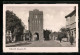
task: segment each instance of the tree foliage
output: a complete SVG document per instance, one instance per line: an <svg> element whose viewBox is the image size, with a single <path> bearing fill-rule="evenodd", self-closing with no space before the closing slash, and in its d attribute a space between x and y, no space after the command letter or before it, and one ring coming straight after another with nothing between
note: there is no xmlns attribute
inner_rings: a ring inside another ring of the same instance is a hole
<svg viewBox="0 0 80 55"><path fill-rule="evenodd" d="M67 38L67 28L61 28L60 31L61 29L61 34L58 35L63 37L61 38Z"/></svg>
<svg viewBox="0 0 80 55"><path fill-rule="evenodd" d="M44 30L44 36L45 40L49 40L49 34L51 33L50 30Z"/></svg>
<svg viewBox="0 0 80 55"><path fill-rule="evenodd" d="M23 27L21 20L15 15L17 14L15 14L11 11L7 10L6 13L6 30L10 30L13 34L15 32L15 34L22 34L23 33L24 25ZM15 31L15 30L16 30L17 31Z"/></svg>
<svg viewBox="0 0 80 55"><path fill-rule="evenodd" d="M58 40L62 38L67 38L67 31L69 31L69 29L62 27L60 30L60 32L55 32L54 30L53 34L56 38L57 37Z"/></svg>
<svg viewBox="0 0 80 55"><path fill-rule="evenodd" d="M66 32L68 30L65 28L61 28L61 30L60 28L61 32Z"/></svg>

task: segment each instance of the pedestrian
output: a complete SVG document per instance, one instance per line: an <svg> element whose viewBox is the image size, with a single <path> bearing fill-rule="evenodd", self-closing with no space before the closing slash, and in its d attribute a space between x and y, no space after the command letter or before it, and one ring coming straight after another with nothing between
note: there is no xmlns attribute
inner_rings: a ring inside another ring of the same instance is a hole
<svg viewBox="0 0 80 55"><path fill-rule="evenodd" d="M59 39L61 43L62 39L62 38L60 37Z"/></svg>
<svg viewBox="0 0 80 55"><path fill-rule="evenodd" d="M59 41L61 42L62 40L62 36L61 32L58 36Z"/></svg>
<svg viewBox="0 0 80 55"><path fill-rule="evenodd" d="M71 46L72 44L73 46L74 38L71 34L70 39Z"/></svg>

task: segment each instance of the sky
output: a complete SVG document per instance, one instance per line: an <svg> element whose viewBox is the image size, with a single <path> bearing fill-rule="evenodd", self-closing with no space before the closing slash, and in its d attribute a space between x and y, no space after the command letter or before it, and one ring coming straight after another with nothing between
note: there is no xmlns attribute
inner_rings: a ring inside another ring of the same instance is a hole
<svg viewBox="0 0 80 55"><path fill-rule="evenodd" d="M65 27L66 27L66 20L65 16L72 12L74 10L74 6L36 6L32 5L34 6L8 6L7 5L6 10L14 11L12 12L16 14L16 16L17 16L21 19L25 26L28 31L28 23L29 11L33 11L34 9L38 9L39 11L43 11L43 21L44 19L43 24L43 29L46 29L54 31L52 32L56 31L56 32L60 30L60 28Z"/></svg>

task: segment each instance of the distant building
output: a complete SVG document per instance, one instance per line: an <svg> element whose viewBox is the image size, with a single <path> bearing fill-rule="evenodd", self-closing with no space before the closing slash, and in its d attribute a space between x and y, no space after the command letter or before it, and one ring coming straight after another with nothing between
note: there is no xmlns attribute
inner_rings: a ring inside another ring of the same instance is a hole
<svg viewBox="0 0 80 55"><path fill-rule="evenodd" d="M24 29L22 37L22 39L29 40L30 36L30 31L25 29Z"/></svg>
<svg viewBox="0 0 80 55"><path fill-rule="evenodd" d="M74 9L71 13L64 17L66 18L66 28L70 29L70 33L69 32L67 32L68 37L70 37L70 35L72 35L74 37L74 40L76 38L76 6ZM71 34L69 35L69 34Z"/></svg>
<svg viewBox="0 0 80 55"><path fill-rule="evenodd" d="M34 9L33 11L29 11L29 21L28 19L29 31L30 31L32 35L32 39L34 42L34 36L37 35L37 40L43 40L43 11L39 11L38 9Z"/></svg>
<svg viewBox="0 0 80 55"><path fill-rule="evenodd" d="M52 40L53 40L53 33L50 33L49 35L49 39Z"/></svg>
<svg viewBox="0 0 80 55"><path fill-rule="evenodd" d="M10 30L7 30L6 35L6 43L12 42L12 34Z"/></svg>

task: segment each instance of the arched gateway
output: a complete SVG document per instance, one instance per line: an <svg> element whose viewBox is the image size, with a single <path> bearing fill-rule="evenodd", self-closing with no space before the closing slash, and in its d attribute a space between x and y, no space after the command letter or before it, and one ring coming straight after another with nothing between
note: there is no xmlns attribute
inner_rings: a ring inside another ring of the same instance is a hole
<svg viewBox="0 0 80 55"><path fill-rule="evenodd" d="M38 41L39 39L39 33L35 32L37 33L34 33L33 38L34 41Z"/></svg>
<svg viewBox="0 0 80 55"><path fill-rule="evenodd" d="M35 41L33 39L35 38L33 37L37 35L37 40L43 41L43 12L36 9L32 10L34 11L29 11L29 17L28 21L29 29L32 35L32 40Z"/></svg>

